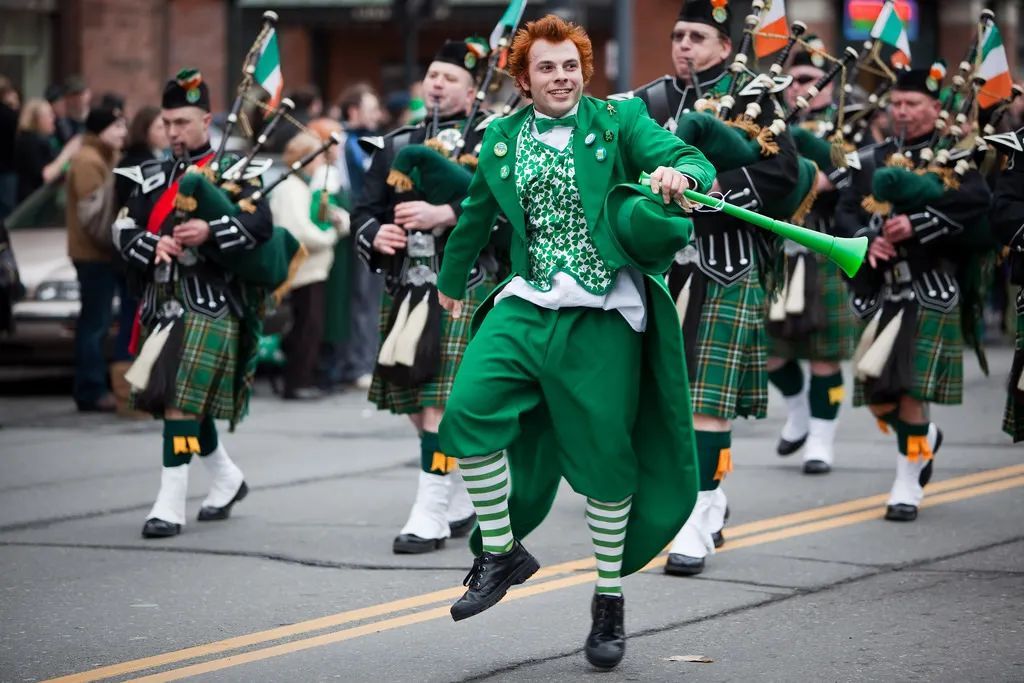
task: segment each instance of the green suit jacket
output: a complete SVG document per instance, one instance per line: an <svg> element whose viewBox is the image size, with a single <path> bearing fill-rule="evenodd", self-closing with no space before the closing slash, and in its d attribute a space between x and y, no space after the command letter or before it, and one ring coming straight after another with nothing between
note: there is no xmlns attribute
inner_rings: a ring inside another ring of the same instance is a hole
<svg viewBox="0 0 1024 683"><path fill-rule="evenodd" d="M632 431L633 450L637 459L637 477L624 551L623 573L639 571L669 543L688 517L695 502L699 482L687 375L679 319L662 277L647 277L648 324L643 339L638 416ZM587 96L580 103L574 153L577 180L591 236L602 257L615 269L625 264L612 239L603 213L606 195L616 184L636 182L641 172L668 165L693 178L704 192L714 179L714 169L700 152L654 123L639 98L610 104ZM514 182L516 141L522 126L530 120L531 107L491 124L484 138L480 158L461 216L446 245L438 288L451 298L463 299L468 271L488 239L498 211L505 213L512 226L512 275L528 275L525 221ZM520 540L542 522L553 503L563 471L560 465L562 448L552 427L552 408L543 406L522 417L521 437L507 448L513 485L509 502L513 532ZM621 482L608 481L597 462L591 475L569 480L576 492L610 502L622 498ZM475 314L472 329L477 329L492 306L500 285ZM479 530L470 541L475 553L481 553ZM443 449L447 434L442 421L440 433ZM604 149L604 161L598 161L598 149ZM458 381L474 381L460 375Z"/></svg>
<svg viewBox="0 0 1024 683"><path fill-rule="evenodd" d="M694 179L700 192L708 191L715 175L714 168L698 150L656 124L647 114L645 105L637 98L613 103L585 96L579 103L574 154L576 178L592 239L605 262L614 270L626 264L609 235L610 227L603 214L605 198L616 184L638 182L641 172L652 172L659 166L671 166ZM510 116L496 121L489 126L483 138L478 167L470 186L461 217L446 242L438 289L451 298L464 299L467 277L480 252L487 243L499 212L505 214L512 226L511 265L513 274L529 276L525 220L516 189L515 180L517 141L522 126L531 120L532 107L526 107ZM603 150L604 160L598 160L599 150Z"/></svg>

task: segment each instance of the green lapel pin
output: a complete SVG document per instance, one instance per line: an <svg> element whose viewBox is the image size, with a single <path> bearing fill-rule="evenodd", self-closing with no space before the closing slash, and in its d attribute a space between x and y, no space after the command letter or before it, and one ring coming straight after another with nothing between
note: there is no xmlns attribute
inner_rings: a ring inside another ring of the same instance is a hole
<svg viewBox="0 0 1024 683"><path fill-rule="evenodd" d="M592 132L585 137L584 142L586 146L591 146L595 142L596 138L596 134Z"/></svg>
<svg viewBox="0 0 1024 683"><path fill-rule="evenodd" d="M598 162L603 162L607 157L607 150L603 147L598 147L595 153L595 157Z"/></svg>
<svg viewBox="0 0 1024 683"><path fill-rule="evenodd" d="M506 143L502 142L497 142L494 147L494 153L496 157L501 158L506 156L508 149Z"/></svg>
<svg viewBox="0 0 1024 683"><path fill-rule="evenodd" d="M507 179L510 175L510 169L507 163L506 165L502 165L499 171L500 178L503 180Z"/></svg>
<svg viewBox="0 0 1024 683"><path fill-rule="evenodd" d="M605 130L603 134L603 139L607 142L612 142L614 139L614 133L610 130Z"/></svg>

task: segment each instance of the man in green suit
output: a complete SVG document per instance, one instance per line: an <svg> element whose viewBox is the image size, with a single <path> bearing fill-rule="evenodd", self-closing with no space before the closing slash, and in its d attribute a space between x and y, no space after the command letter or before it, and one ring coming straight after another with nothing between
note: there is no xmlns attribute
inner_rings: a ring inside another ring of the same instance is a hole
<svg viewBox="0 0 1024 683"><path fill-rule="evenodd" d="M501 211L512 224L512 275L476 313L476 332L466 351L440 429L441 450L457 459L478 515L479 528L473 539L477 557L466 581L467 593L451 607L454 620L470 617L496 604L511 586L524 581L540 567L519 540L539 524L549 510L561 477L587 499L587 517L599 572L585 657L597 668L613 668L622 658L625 646L621 576L639 570L663 549L686 520L696 497L697 475L689 396L679 323L661 275L688 238L693 225L679 209L684 189L707 190L715 171L701 153L650 120L640 99L613 103L582 96L593 70L593 51L584 30L550 14L517 32L508 61L509 72L534 104L491 124L483 140L478 165L459 221L449 238L438 283L441 304L455 316L461 315L467 274ZM642 172L651 172L650 192L633 186Z"/></svg>

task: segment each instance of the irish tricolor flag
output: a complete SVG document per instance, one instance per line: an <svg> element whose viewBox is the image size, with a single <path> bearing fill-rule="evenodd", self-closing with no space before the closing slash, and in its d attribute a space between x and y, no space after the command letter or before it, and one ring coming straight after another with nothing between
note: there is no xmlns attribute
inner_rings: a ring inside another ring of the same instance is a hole
<svg viewBox="0 0 1024 683"><path fill-rule="evenodd" d="M280 58L275 29L270 29L261 47L255 67L254 78L256 83L271 96L269 106L276 107L281 98L283 87L283 80L280 63Z"/></svg>
<svg viewBox="0 0 1024 683"><path fill-rule="evenodd" d="M870 33L871 37L895 48L901 54L899 58L894 56L893 62L910 65L911 55L908 36L906 30L895 9L894 5L891 1L887 1L881 10Z"/></svg>
<svg viewBox="0 0 1024 683"><path fill-rule="evenodd" d="M1012 85L1006 54L999 30L993 21L988 27L981 40L980 63L976 74L985 81L978 94L978 102L980 107L987 108L1010 96Z"/></svg>
<svg viewBox="0 0 1024 683"><path fill-rule="evenodd" d="M759 59L778 51L786 45L789 31L786 20L784 0L768 0L763 15L754 35L754 46L756 57Z"/></svg>

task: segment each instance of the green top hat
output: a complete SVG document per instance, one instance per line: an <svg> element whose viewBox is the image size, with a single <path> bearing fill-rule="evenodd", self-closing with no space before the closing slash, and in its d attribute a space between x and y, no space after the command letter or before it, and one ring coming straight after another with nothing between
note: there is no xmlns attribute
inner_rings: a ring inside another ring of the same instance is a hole
<svg viewBox="0 0 1024 683"><path fill-rule="evenodd" d="M676 253L688 243L693 229L693 224L681 207L675 203L664 204L660 194L653 194L650 187L638 184L620 184L611 189L605 204L605 215L610 228L611 241L626 263L649 275L662 275L669 269Z"/></svg>
<svg viewBox="0 0 1024 683"><path fill-rule="evenodd" d="M426 201L436 205L452 203L466 196L472 176L472 172L428 146L420 144L414 144L403 147L397 154L386 182L400 192L406 192L414 189L425 197Z"/></svg>

